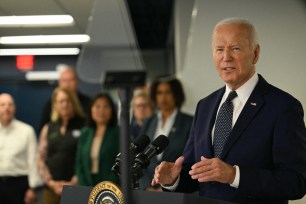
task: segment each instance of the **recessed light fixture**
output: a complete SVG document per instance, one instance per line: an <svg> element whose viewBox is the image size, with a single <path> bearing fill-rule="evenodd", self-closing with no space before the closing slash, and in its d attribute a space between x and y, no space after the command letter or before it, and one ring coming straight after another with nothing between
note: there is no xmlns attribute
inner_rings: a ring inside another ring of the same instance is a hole
<svg viewBox="0 0 306 204"><path fill-rule="evenodd" d="M59 75L60 75L59 71L28 71L25 75L26 80L30 81L34 81L49 80L57 80L59 79Z"/></svg>
<svg viewBox="0 0 306 204"><path fill-rule="evenodd" d="M74 24L74 20L72 16L68 15L38 15L32 16L28 15L30 16L0 16L0 27L42 27L63 26L69 26Z"/></svg>
<svg viewBox="0 0 306 204"><path fill-rule="evenodd" d="M21 48L19 49L0 49L0 56L8 56L27 55L78 55L80 51L80 49L78 48Z"/></svg>
<svg viewBox="0 0 306 204"><path fill-rule="evenodd" d="M6 36L0 37L0 44L12 45L16 45L43 44L82 44L87 42L91 39L88 35L80 34L76 34L72 35L43 35L23 36Z"/></svg>

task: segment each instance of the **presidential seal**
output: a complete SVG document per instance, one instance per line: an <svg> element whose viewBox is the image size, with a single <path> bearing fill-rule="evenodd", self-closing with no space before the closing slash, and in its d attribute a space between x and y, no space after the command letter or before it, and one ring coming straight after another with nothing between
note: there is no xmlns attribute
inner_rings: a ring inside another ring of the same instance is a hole
<svg viewBox="0 0 306 204"><path fill-rule="evenodd" d="M118 186L112 182L108 181L103 181L96 185L92 190L89 197L88 204L122 204L124 203L123 194Z"/></svg>

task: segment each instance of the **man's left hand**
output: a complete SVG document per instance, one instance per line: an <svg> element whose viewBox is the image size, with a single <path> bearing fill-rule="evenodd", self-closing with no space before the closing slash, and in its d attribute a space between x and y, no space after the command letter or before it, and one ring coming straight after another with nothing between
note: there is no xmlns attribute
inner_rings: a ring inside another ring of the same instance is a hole
<svg viewBox="0 0 306 204"><path fill-rule="evenodd" d="M236 168L224 162L218 158L216 158L208 159L202 156L200 161L193 165L190 170L189 173L191 175L192 179L196 179L200 182L216 181L221 183L225 183L232 184L235 178L236 172Z"/></svg>

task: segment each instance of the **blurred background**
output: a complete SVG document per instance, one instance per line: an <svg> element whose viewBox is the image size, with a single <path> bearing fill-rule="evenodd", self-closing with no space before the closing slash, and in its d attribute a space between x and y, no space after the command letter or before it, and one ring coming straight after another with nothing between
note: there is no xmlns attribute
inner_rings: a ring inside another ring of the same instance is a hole
<svg viewBox="0 0 306 204"><path fill-rule="evenodd" d="M81 82L79 88L81 92L89 96L93 96L103 90L102 81L103 74L108 70L147 70L147 81L159 75L174 75L174 47L173 16L174 0L152 1L132 0L127 1L117 0L29 0L25 2L18 0L0 0L0 17L9 16L50 15L69 15L73 18L73 22L66 25L48 25L40 24L35 20L37 24L31 25L11 24L5 23L0 25L0 91L12 93L17 103L17 118L27 122L34 126L38 133L38 123L42 107L49 98L53 90L57 86L58 70L68 65L76 68ZM5 37L16 36L31 36L33 35L86 35L90 36L90 42L85 42L37 43L31 43L27 40L23 43L16 43L16 39L12 44L4 43ZM61 54L62 50L56 51L52 50L53 54L46 53L32 54L13 53L17 49L23 51L30 48L41 49L40 51L57 48L74 49L71 54L65 53Z"/></svg>

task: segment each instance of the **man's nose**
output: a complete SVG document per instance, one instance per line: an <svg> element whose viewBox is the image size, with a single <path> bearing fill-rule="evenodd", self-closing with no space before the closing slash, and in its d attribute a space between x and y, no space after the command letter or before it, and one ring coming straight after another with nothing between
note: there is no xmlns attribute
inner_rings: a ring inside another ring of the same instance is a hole
<svg viewBox="0 0 306 204"><path fill-rule="evenodd" d="M232 56L230 50L226 49L225 49L223 53L223 59L224 61L228 61L232 60Z"/></svg>

